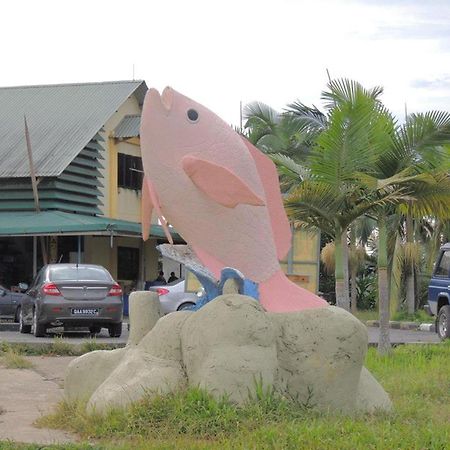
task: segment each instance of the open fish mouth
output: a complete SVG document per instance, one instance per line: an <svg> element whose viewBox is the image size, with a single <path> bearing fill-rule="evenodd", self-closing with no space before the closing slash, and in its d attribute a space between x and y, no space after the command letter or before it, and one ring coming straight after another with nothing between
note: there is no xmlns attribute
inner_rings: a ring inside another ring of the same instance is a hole
<svg viewBox="0 0 450 450"><path fill-rule="evenodd" d="M173 101L173 89L168 86L163 90L163 91L160 98L161 102L161 103L168 113L171 110Z"/></svg>
<svg viewBox="0 0 450 450"><path fill-rule="evenodd" d="M166 115L168 115L172 108L174 96L174 92L172 88L168 86L163 91L160 96L159 91L153 88L150 89L150 103L153 107L160 106L163 110Z"/></svg>

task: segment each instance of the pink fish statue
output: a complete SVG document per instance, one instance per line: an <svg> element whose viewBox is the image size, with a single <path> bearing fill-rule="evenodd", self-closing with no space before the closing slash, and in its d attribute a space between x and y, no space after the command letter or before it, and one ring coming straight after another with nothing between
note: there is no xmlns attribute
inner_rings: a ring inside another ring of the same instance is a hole
<svg viewBox="0 0 450 450"><path fill-rule="evenodd" d="M144 241L149 235L152 211L156 212L168 239L172 243L168 227L170 223L192 248L201 262L219 279L222 268L229 267L237 269L247 278L259 284L259 299L265 310L273 312L284 312L328 306L327 301L289 281L281 269L279 261L285 257L291 245L291 229L282 202L277 171L272 161L210 110L167 86L161 95L154 89L150 89L146 95L142 112L140 136L144 175L142 194L142 227Z"/></svg>

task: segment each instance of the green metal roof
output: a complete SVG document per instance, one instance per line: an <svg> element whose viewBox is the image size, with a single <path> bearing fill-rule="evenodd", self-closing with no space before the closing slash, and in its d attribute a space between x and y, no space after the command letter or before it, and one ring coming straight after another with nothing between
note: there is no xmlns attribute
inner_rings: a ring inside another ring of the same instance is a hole
<svg viewBox="0 0 450 450"><path fill-rule="evenodd" d="M59 235L63 234L72 235L84 234L117 235L133 235L140 236L141 232L141 224L139 223L103 217L78 214L74 214L58 211L43 211L39 213L35 212L20 211L16 212L0 212L0 236L21 236L44 235ZM151 225L151 236L162 238L166 238L160 225ZM175 231L171 234L175 240L181 240L181 238Z"/></svg>
<svg viewBox="0 0 450 450"><path fill-rule="evenodd" d="M144 81L115 81L113 82L65 84L59 85L25 86L0 88L0 178L29 177L30 172L27 154L24 127L24 115L27 117L36 176L40 177L59 176L63 171L88 143L91 139L98 140L95 136L108 120L128 98L133 94L142 105L147 87ZM90 148L96 149L99 144L90 144Z"/></svg>
<svg viewBox="0 0 450 450"><path fill-rule="evenodd" d="M125 138L136 137L140 136L140 127L141 115L126 115L117 126L114 131L114 136L117 138Z"/></svg>

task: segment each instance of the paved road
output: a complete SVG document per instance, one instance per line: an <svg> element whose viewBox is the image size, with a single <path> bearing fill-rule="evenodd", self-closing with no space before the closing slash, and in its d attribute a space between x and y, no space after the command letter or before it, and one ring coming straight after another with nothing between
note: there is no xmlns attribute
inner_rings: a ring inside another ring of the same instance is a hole
<svg viewBox="0 0 450 450"><path fill-rule="evenodd" d="M65 341L72 344L81 344L91 339L90 334L84 331L70 332L62 333L62 331L58 332L52 332L49 329L49 334L45 337L37 338L30 334L22 334L17 331L0 331L0 342L4 341L11 343L52 343L55 337L59 337L64 338ZM128 339L128 333L127 324L124 322L121 338L113 338L109 337L108 330L104 328L96 337L96 342L100 344L118 344L125 345Z"/></svg>
<svg viewBox="0 0 450 450"><path fill-rule="evenodd" d="M51 430L34 426L34 422L44 414L51 412L56 405L63 397L63 392L61 387L67 365L74 358L70 357L40 357L26 357L34 366L30 369L6 369L0 361L0 408L2 412L0 423L0 440L12 440L17 442L38 443L42 445L55 444L62 444L77 440L77 436L60 430Z"/></svg>
<svg viewBox="0 0 450 450"><path fill-rule="evenodd" d="M414 330L410 330L390 329L390 339L392 344L411 343L439 343L440 340L435 332L419 331ZM379 336L379 328L375 327L368 327L369 343L374 344L378 342Z"/></svg>
<svg viewBox="0 0 450 450"><path fill-rule="evenodd" d="M50 334L46 337L42 338L37 338L29 334L22 334L16 331L0 331L0 342L3 341L14 343L52 343L55 336L63 337L67 343L80 344L90 339L89 333L85 332L55 333ZM435 332L427 332L411 330L390 329L391 342L394 344L401 343L438 343L440 341ZM128 336L127 324L124 324L121 338L110 338L106 329L102 329L102 332L96 336L96 342L100 344L119 344L123 345L127 342ZM373 344L378 343L379 329L375 327L368 327L369 343Z"/></svg>

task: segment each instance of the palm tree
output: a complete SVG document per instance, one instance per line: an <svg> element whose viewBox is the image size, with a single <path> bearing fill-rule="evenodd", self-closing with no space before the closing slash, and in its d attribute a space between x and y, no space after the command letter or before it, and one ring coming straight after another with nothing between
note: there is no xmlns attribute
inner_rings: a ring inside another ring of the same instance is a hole
<svg viewBox="0 0 450 450"><path fill-rule="evenodd" d="M269 106L259 102L254 102L244 106L244 116L246 119L245 128L247 131L247 137L254 145L267 154L272 155L280 155L288 157L295 161L300 162L305 160L311 146L311 137L309 131L301 121L297 120L294 115L285 113L279 113Z"/></svg>
<svg viewBox="0 0 450 450"><path fill-rule="evenodd" d="M367 196L359 180L360 174L371 172L384 143L384 139L380 138L391 131L393 127L391 118L387 115L378 98L382 91L380 87L367 91L357 82L346 80L338 80L329 82L329 91L323 93L322 98L326 101L327 115L326 125L317 136L309 161L311 176L299 185L286 199L286 208L291 218L301 220L310 225L317 226L332 236L335 242L335 257L336 299L339 306L349 309L348 280L343 268L349 267L345 260L348 229L352 222L376 206L395 201L398 193L395 188L388 186L374 187L371 197Z"/></svg>
<svg viewBox="0 0 450 450"><path fill-rule="evenodd" d="M401 212L408 217L414 216L435 215L447 216L450 212L448 206L450 199L450 181L447 168L442 166L442 161L448 161L448 151L444 145L450 143L450 113L431 112L423 114L412 115L404 125L395 128L394 133L389 133L389 140L385 141L386 147L384 151L380 153L375 165L373 174L362 174L360 180L366 191L372 187L384 185L394 187L398 191L397 208L393 208L392 204L380 205L375 209L377 215L379 240L378 247L378 277L380 324L380 334L379 349L380 353L387 353L390 348L388 328L389 316L388 242L388 230L387 226L388 218L397 212ZM412 233L406 233L407 243Z"/></svg>
<svg viewBox="0 0 450 450"><path fill-rule="evenodd" d="M448 209L448 170L442 170L442 162L445 157L450 160L448 150L444 145L449 142L448 114L435 112L411 116L404 126L398 126L379 100L382 88L367 90L357 83L349 80L338 80L328 83L329 90L323 93L322 98L326 103L326 116L315 108L308 108L299 102L291 104L284 114L276 114L263 115L261 107L256 119L250 123L257 143L271 153L283 175L282 179L287 195L285 203L288 214L293 220L301 221L302 226L317 227L335 240L335 271L337 304L348 309L347 277L344 273L348 229L357 218L369 213L377 219L379 303L382 334L379 351L389 351L388 319L389 321L388 240L395 242L388 230L388 225L396 215L400 214L420 217L424 215L432 216L438 213L443 217ZM280 142L291 143L284 133L277 132L277 128L285 116L290 116L289 125L303 136L300 141L311 146L306 161L303 155L295 161L292 157L295 153L295 145L280 145ZM297 127L292 125L297 120Z"/></svg>

